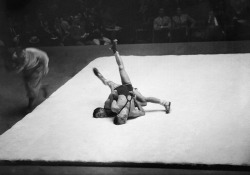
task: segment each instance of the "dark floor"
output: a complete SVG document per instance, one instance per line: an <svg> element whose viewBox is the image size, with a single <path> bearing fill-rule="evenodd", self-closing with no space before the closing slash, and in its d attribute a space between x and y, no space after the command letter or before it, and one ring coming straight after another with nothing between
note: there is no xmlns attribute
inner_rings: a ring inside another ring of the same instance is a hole
<svg viewBox="0 0 250 175"><path fill-rule="evenodd" d="M70 79L93 60L98 57L113 55L107 46L80 46L78 47L57 47L43 48L48 54L50 58L50 64L49 62L50 71L44 82L49 84L49 94L51 94ZM7 165L9 166L0 165L0 175L5 174L250 174L250 172L228 171L187 170L151 168L137 168L115 167L100 167L64 166L41 166ZM121 55L174 55L197 54L212 54L235 53L250 53L250 41L237 42L227 42L205 43L189 43L155 44L127 45L119 45L119 50ZM22 82L21 75L17 75L13 73L9 73L4 70L2 60L0 60L0 135L9 129L26 115L25 108L27 104L24 87ZM37 103L41 103L44 99L41 98Z"/></svg>
<svg viewBox="0 0 250 175"><path fill-rule="evenodd" d="M48 76L44 79L44 83L49 84L48 88L49 94L51 94L70 79L79 71L83 68L92 60L98 57L111 54L111 52L105 47L100 48L96 47L67 47L63 48L41 48L47 52L50 58L49 66L50 70ZM2 134L7 130L11 128L14 124L23 118L26 114L26 108L28 101L26 97L25 91L21 75L16 74L5 71L2 60L0 60L0 98L0 134ZM40 93L40 100L36 102L39 104L44 100Z"/></svg>
<svg viewBox="0 0 250 175"><path fill-rule="evenodd" d="M228 171L202 170L180 169L174 169L154 168L146 168L112 167L91 167L87 166L81 167L75 166L77 167L71 166L56 166L58 167L52 166L17 166L11 168L7 166L3 166L2 165L0 174L3 175L15 175L19 174L30 175L56 175L54 174L63 175L249 175L249 172L245 171Z"/></svg>

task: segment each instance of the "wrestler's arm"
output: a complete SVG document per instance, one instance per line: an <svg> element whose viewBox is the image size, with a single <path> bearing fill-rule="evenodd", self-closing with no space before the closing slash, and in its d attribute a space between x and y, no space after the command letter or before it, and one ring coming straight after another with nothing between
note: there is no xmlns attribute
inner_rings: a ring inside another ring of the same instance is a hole
<svg viewBox="0 0 250 175"><path fill-rule="evenodd" d="M116 100L113 100L111 106L112 113L113 112L118 113L120 109L118 105Z"/></svg>
<svg viewBox="0 0 250 175"><path fill-rule="evenodd" d="M117 91L112 88L111 89L111 93L108 98L109 104L111 102L110 108L112 112L118 113L119 111L119 105L118 107L117 102L118 96Z"/></svg>
<svg viewBox="0 0 250 175"><path fill-rule="evenodd" d="M22 72L24 69L25 65L23 64L21 65L16 67L15 72L18 73Z"/></svg>
<svg viewBox="0 0 250 175"><path fill-rule="evenodd" d="M48 57L47 53L46 53L42 51L41 50L39 55L40 55L38 58L40 62L44 65L44 74L46 75L47 74L49 70L48 65L49 61L49 57Z"/></svg>
<svg viewBox="0 0 250 175"><path fill-rule="evenodd" d="M117 100L117 97L115 96L118 94L112 91L111 92L111 93L106 101L105 100L104 107L106 109L111 109L112 102L115 100Z"/></svg>
<svg viewBox="0 0 250 175"><path fill-rule="evenodd" d="M130 112L130 114L129 119L133 119L138 117L143 116L145 115L145 111L142 107L140 103L136 100L134 100L135 104L135 106L139 107L138 108L134 108L134 110Z"/></svg>
<svg viewBox="0 0 250 175"><path fill-rule="evenodd" d="M111 97L112 99L111 95L111 93L108 98L104 103L104 108L106 109L110 109L111 111Z"/></svg>

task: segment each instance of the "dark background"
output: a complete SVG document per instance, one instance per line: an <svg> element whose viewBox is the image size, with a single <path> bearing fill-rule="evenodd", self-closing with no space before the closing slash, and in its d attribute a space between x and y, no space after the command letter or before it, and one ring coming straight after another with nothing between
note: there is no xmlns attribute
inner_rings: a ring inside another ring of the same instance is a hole
<svg viewBox="0 0 250 175"><path fill-rule="evenodd" d="M91 33L93 30L90 23L94 21L96 25L106 37L111 39L110 33L105 30L107 24L105 22L109 21L112 25L121 27L123 29L115 33L115 37L119 40L120 44L153 43L153 21L158 15L158 9L164 8L167 16L172 17L176 14L176 8L181 7L183 12L187 14L196 21L195 27L192 28L188 40L172 41L167 42L187 42L220 41L250 40L250 20L249 0L3 0L1 6L0 12L1 24L0 40L4 41L5 45L14 46L13 37L9 32L8 28L11 22L15 29L15 33L20 35L20 45L39 46L78 45L72 42L61 43L50 40L41 42L45 35L39 27L39 14L42 14L43 21L47 21L50 31L55 34L54 28L55 18L64 18L71 26L77 15L82 15L80 20L83 25L83 32ZM208 30L208 12L213 10L219 24L217 32L222 36L214 37L204 36ZM41 43L31 44L27 41L33 36L37 36ZM83 43L82 45L88 45L92 43Z"/></svg>

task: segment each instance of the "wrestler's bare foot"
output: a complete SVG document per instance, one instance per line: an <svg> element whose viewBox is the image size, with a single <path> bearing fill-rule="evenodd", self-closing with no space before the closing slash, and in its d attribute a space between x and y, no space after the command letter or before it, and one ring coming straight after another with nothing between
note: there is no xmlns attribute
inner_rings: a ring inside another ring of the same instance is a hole
<svg viewBox="0 0 250 175"><path fill-rule="evenodd" d="M96 76L102 81L104 85L107 85L107 81L99 71L97 68L93 68L93 71Z"/></svg>
<svg viewBox="0 0 250 175"><path fill-rule="evenodd" d="M98 69L97 68L93 68L93 71L95 75L99 78L100 73Z"/></svg>
<svg viewBox="0 0 250 175"><path fill-rule="evenodd" d="M111 41L111 45L113 45L109 48L113 51L114 55L117 51L117 41L119 40L115 39Z"/></svg>
<svg viewBox="0 0 250 175"><path fill-rule="evenodd" d="M171 102L170 102L163 100L161 103L165 108L167 114L171 113L170 112Z"/></svg>
<svg viewBox="0 0 250 175"><path fill-rule="evenodd" d="M165 110L166 108L166 113L169 114L170 112L171 102L168 102L168 104L164 104Z"/></svg>

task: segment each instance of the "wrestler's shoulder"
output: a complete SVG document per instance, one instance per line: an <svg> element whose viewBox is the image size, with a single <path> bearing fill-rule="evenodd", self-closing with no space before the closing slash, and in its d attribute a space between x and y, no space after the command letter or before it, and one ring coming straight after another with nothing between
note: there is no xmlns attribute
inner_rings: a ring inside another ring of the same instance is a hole
<svg viewBox="0 0 250 175"><path fill-rule="evenodd" d="M36 52L41 53L39 52L45 53L45 52L37 48L31 47L29 47L25 49L26 51L31 52Z"/></svg>

